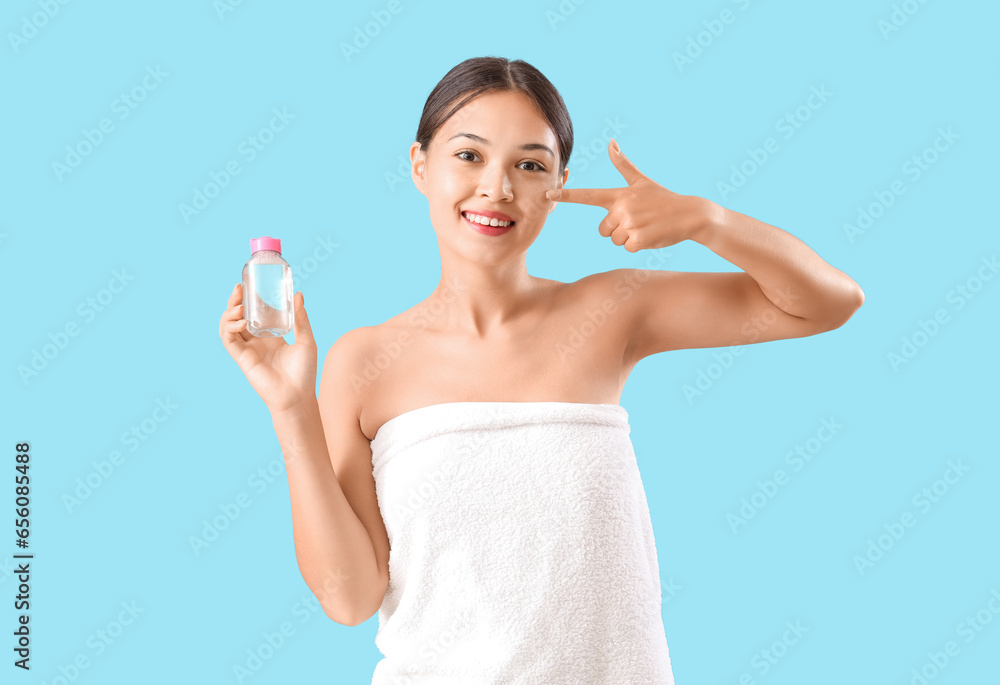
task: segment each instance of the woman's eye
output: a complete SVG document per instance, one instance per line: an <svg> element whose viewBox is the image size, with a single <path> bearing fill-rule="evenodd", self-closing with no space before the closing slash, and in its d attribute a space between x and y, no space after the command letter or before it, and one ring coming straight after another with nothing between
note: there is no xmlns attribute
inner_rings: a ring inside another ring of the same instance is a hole
<svg viewBox="0 0 1000 685"><path fill-rule="evenodd" d="M455 156L464 161L474 161L478 156L474 152L466 150L455 153ZM545 170L539 163L532 161L521 162L520 167L526 164L533 165L525 171L537 171L544 172Z"/></svg>

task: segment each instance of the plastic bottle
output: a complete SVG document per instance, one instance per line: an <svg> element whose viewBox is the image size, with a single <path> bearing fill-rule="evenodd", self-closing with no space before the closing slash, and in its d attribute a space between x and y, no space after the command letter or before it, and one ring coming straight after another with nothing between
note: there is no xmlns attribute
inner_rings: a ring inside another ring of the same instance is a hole
<svg viewBox="0 0 1000 685"><path fill-rule="evenodd" d="M293 285L291 268L281 256L280 239L265 237L251 239L251 257L244 266L242 274L243 296L243 318L248 321L247 331L258 337L280 337L289 333L294 327Z"/></svg>

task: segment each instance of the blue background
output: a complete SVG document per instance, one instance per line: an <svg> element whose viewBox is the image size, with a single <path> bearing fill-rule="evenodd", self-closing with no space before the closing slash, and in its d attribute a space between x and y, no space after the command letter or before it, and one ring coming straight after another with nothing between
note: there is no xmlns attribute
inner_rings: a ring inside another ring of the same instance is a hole
<svg viewBox="0 0 1000 685"><path fill-rule="evenodd" d="M976 282L983 259L996 258L998 126L998 6L986 2L692 3L520 2L491 5L415 2L313 3L111 3L15 1L3 8L0 248L8 293L1 437L9 475L16 441L32 444L32 671L15 669L6 637L3 682L57 683L79 654L90 661L75 677L79 683L368 683L376 661L377 616L356 628L337 625L320 612L296 566L285 468L269 415L218 339L218 322L255 236L278 236L306 302L321 354L345 331L382 322L426 297L438 282L440 263L425 201L402 169L427 94L452 65L487 54L528 60L554 83L570 108L576 136L568 187L625 185L606 155L609 131L641 171L676 192L703 196L792 233L863 286L867 303L844 327L819 336L746 346L727 359L726 348L677 351L642 360L622 395L653 519L664 590L663 615L677 683L911 683L918 668L935 683L986 683L1000 672L1000 554L997 532L997 278ZM566 281L620 267L724 271L736 268L695 242L633 255L598 234L599 208L563 204L527 254L531 274ZM180 209L234 158L242 168L202 212L185 218ZM294 117L251 162L237 150L267 123L276 107ZM15 629L12 529L0 573L4 634ZM239 680L233 671L287 622L293 631L251 677ZM248 505L207 547L194 551L190 541L242 494ZM905 190L859 235L844 229L895 182ZM778 148L731 193L720 187L770 136ZM779 468L788 478L742 526L730 523ZM68 173L55 167L96 128L106 118L109 131ZM815 454L797 472L785 455L810 444ZM792 644L778 647L789 620L808 630ZM366 27L374 36L348 56L342 47ZM8 474L0 496L10 524L14 488ZM816 442L824 418L843 425L831 440ZM66 503L88 477L101 483L76 504ZM832 93L819 107L808 107L812 87ZM915 155L929 160L919 177L905 171ZM122 602L143 611L124 627ZM950 640L957 646L942 667L933 666ZM933 148L939 127L958 136ZM100 652L95 639L101 629L114 635ZM685 396L702 372L704 393ZM764 650L781 655L764 672ZM137 87L133 109L119 99ZM799 127L778 128L789 114Z"/></svg>

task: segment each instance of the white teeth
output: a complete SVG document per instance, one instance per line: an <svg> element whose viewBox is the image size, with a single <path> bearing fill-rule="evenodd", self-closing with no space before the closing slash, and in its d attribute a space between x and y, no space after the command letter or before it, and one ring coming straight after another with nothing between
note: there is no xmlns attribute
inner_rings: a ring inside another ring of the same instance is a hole
<svg viewBox="0 0 1000 685"><path fill-rule="evenodd" d="M466 212L462 212L464 217L473 222L483 225L496 227L497 226L505 227L510 225L512 222L499 220L495 218L490 218L477 215Z"/></svg>

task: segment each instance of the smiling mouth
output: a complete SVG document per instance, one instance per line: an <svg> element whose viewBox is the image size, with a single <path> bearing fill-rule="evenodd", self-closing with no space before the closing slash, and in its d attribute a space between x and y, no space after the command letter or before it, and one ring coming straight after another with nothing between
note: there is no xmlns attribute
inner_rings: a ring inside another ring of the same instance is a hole
<svg viewBox="0 0 1000 685"><path fill-rule="evenodd" d="M509 227L514 225L515 221L502 221L495 218L491 218L478 215L468 212L461 212L462 216L469 221L475 223L485 226L496 227Z"/></svg>

